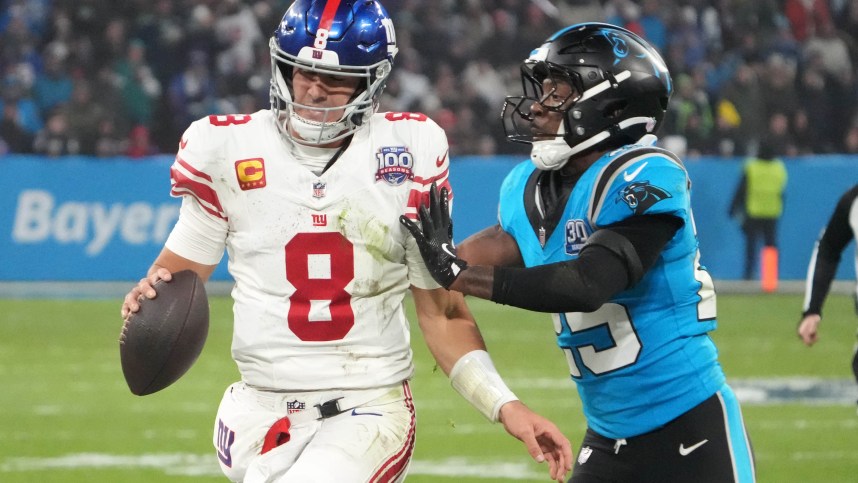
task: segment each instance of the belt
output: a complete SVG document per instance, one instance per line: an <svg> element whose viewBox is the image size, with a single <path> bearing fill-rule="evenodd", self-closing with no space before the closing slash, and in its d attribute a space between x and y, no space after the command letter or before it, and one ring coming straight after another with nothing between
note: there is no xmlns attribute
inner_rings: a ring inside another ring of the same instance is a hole
<svg viewBox="0 0 858 483"><path fill-rule="evenodd" d="M340 414L373 401L395 390L397 386L387 386L389 387L359 391L353 394L348 394L337 397L315 405L314 406L295 413L289 414L288 418L292 426L303 424L312 421L326 419ZM268 398L269 396L262 394L258 394L257 398ZM404 386L408 382L403 382Z"/></svg>

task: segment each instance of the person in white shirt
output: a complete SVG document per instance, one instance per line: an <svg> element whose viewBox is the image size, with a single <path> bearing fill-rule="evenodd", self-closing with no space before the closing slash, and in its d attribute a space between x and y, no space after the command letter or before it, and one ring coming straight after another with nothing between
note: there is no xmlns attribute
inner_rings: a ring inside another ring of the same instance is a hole
<svg viewBox="0 0 858 483"><path fill-rule="evenodd" d="M435 359L460 394L492 421L500 421L508 432L523 442L536 462L548 461L551 478L561 481L571 466L571 445L554 424L530 410L508 389L494 368L472 314L459 293L448 291L433 281L412 238L398 221L401 214L415 220L434 183L450 190L448 144L443 130L423 113L375 112L397 49L393 24L378 1L297 0L289 7L270 41L272 65L271 108L251 114L213 115L193 122L183 136L171 171L172 195L183 197L179 220L147 275L125 297L121 314L126 318L139 309L139 300L155 297L154 282L190 268L206 281L227 251L229 271L235 281L233 355L242 379L226 389L216 418L213 441L223 473L232 481L369 482L401 481L405 477L415 441L415 414L408 382L414 372L409 327L402 304L408 288L412 293L421 330Z"/></svg>

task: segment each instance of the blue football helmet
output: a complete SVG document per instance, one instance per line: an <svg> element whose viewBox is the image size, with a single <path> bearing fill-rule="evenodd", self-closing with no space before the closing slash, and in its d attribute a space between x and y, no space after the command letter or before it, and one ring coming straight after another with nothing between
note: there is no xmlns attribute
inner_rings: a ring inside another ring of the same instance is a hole
<svg viewBox="0 0 858 483"><path fill-rule="evenodd" d="M623 28L603 23L582 23L560 30L533 51L520 67L524 96L507 96L502 115L507 138L512 141L532 144L531 159L538 168L550 170L561 168L572 155L598 149L614 149L637 141L647 134L654 134L662 122L673 90L670 74L660 54L639 36ZM562 113L564 119L556 133L542 133L532 131L532 107L536 102L545 110ZM551 99L554 92L544 92L545 79L554 80L545 85L551 86L561 82L573 86L573 96L564 100Z"/></svg>
<svg viewBox="0 0 858 483"><path fill-rule="evenodd" d="M397 48L392 20L379 2L374 0L296 0L286 12L269 42L272 72L270 93L271 105L281 133L301 144L322 145L350 136L365 123L377 108L379 99L391 70ZM360 77L362 81L351 100L343 106L324 108L301 105L293 100L293 72L297 68L325 75ZM295 113L297 109L323 112L323 121L308 120ZM332 111L346 110L342 117L333 119Z"/></svg>

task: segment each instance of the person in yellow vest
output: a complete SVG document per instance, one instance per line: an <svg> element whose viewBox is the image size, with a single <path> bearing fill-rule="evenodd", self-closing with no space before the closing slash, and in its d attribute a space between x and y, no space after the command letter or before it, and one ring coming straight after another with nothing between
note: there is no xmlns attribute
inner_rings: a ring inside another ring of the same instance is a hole
<svg viewBox="0 0 858 483"><path fill-rule="evenodd" d="M745 162L741 178L730 207L730 215L740 223L745 236L746 245L745 250L744 279L750 280L753 276L757 260L759 242L762 238L763 248L770 262L774 258L774 266L767 269L777 271L777 245L776 240L777 224L783 213L785 192L788 177L784 162L775 155L775 146L771 142L763 140L756 157L749 157ZM765 277L765 270L761 270L760 277Z"/></svg>

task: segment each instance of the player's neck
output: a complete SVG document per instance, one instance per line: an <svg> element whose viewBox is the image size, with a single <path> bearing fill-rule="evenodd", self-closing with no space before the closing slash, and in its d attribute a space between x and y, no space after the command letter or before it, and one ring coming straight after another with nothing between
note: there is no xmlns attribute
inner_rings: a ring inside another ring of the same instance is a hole
<svg viewBox="0 0 858 483"><path fill-rule="evenodd" d="M569 161L560 169L562 176L578 176L598 160L606 151L591 151L583 155L571 157Z"/></svg>

